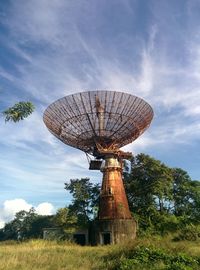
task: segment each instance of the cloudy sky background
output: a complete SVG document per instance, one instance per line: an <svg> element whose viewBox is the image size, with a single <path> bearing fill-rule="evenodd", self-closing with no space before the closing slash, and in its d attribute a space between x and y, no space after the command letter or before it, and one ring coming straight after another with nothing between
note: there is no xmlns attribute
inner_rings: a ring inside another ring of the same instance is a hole
<svg viewBox="0 0 200 270"><path fill-rule="evenodd" d="M14 217L16 211L34 206L39 213L46 214L53 213L59 207L63 207L69 203L71 198L64 188L64 183L70 179L89 176L93 182L101 182L101 173L88 170L87 160L81 151L65 146L50 134L44 125L42 118L45 108L55 100L69 94L84 90L107 89L124 91L142 97L152 105L155 115L151 127L135 142L125 148L136 154L143 152L163 161L168 165L174 167L180 167L187 171L193 179L200 179L199 173L200 155L200 44L200 2L196 0L148 0L89 0L85 1L51 0L20 0L16 1L0 0L0 112L22 99L32 101L36 106L36 111L26 120L17 124L11 123L4 123L4 119L0 118L0 225Z"/></svg>

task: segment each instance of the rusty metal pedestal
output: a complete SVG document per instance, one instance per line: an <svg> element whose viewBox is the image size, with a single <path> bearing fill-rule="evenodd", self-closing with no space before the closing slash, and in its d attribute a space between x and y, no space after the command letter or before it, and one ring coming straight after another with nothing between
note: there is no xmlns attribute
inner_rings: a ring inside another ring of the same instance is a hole
<svg viewBox="0 0 200 270"><path fill-rule="evenodd" d="M128 240L135 239L136 235L136 222L132 217L130 212L126 195L122 179L122 166L118 159L113 155L108 155L105 159L105 165L102 169L103 174L103 178L101 190L100 197L99 209L98 218L95 223L95 240L96 244L112 244L119 243L123 241Z"/></svg>

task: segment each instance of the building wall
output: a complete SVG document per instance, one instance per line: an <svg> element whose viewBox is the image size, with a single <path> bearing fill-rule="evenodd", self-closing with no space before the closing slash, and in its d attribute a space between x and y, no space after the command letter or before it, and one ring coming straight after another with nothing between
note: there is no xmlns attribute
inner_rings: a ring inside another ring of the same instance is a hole
<svg viewBox="0 0 200 270"><path fill-rule="evenodd" d="M93 227L91 230L91 244L95 245L100 244L102 245L107 244L114 244L121 243L128 240L134 240L136 237L136 230L137 226L136 222L132 219L116 219L114 220L98 220L94 222ZM110 234L110 243L105 243L106 237L107 239L107 234Z"/></svg>

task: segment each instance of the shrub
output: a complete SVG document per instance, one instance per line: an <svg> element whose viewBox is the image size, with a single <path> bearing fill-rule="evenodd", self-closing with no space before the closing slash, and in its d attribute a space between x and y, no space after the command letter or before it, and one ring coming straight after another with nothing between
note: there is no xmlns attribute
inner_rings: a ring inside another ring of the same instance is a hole
<svg viewBox="0 0 200 270"><path fill-rule="evenodd" d="M129 254L124 254L120 259L113 269L126 270L133 270L138 269L135 267L140 267L140 269L142 265L144 267L141 269L152 269L175 270L188 270L199 269L200 264L198 260L194 258L184 254L180 253L175 255L169 254L165 251L161 249L150 247L149 247L140 246L136 248Z"/></svg>
<svg viewBox="0 0 200 270"><path fill-rule="evenodd" d="M179 236L176 236L173 240L177 241L184 240L191 241L195 241L199 239L200 239L200 225L194 226L196 225L191 224L190 225L186 225L183 229L181 229L178 235Z"/></svg>

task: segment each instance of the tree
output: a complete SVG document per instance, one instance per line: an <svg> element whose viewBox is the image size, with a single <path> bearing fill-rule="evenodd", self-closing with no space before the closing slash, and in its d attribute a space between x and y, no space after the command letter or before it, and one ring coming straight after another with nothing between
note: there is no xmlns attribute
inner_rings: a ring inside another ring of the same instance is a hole
<svg viewBox="0 0 200 270"><path fill-rule="evenodd" d="M42 216L35 213L35 210L36 209L32 208L28 211L22 210L16 213L15 217L11 222L7 223L2 231L3 235L1 235L1 240L6 240L10 239L21 240L33 238L42 238L43 234L43 229L48 227L55 227L54 217L52 216Z"/></svg>
<svg viewBox="0 0 200 270"><path fill-rule="evenodd" d="M81 227L82 226L87 226L88 222L95 217L97 210L99 195L99 191L100 189L99 184L93 184L91 183L89 178L82 178L80 179L72 179L71 178L70 183L65 183L65 189L69 191L72 194L73 198L72 202L69 206L69 212L73 214L77 215L78 221Z"/></svg>
<svg viewBox="0 0 200 270"><path fill-rule="evenodd" d="M172 179L171 170L165 165L159 161L154 159L147 155L139 154L132 161L132 165L131 174L125 177L125 185L130 208L136 215L140 216L140 219L146 219L148 216L148 223L147 225L151 224L152 220L158 212L163 213L168 210L168 201L171 197L172 185Z"/></svg>
<svg viewBox="0 0 200 270"><path fill-rule="evenodd" d="M191 184L191 199L192 197L193 205L192 210L191 210L193 215L192 216L193 221L194 221L198 224L200 224L200 182L196 180L193 180Z"/></svg>
<svg viewBox="0 0 200 270"><path fill-rule="evenodd" d="M10 239L26 239L31 237L31 230L33 221L37 218L38 215L35 213L35 209L33 208L32 208L28 211L23 210L16 213L14 220L6 224L4 230L5 240Z"/></svg>
<svg viewBox="0 0 200 270"><path fill-rule="evenodd" d="M42 216L44 215L37 215L35 219L32 221L28 236L28 238L42 238L43 236L43 229L46 228L50 228L55 227L54 215Z"/></svg>
<svg viewBox="0 0 200 270"><path fill-rule="evenodd" d="M190 177L187 172L179 168L175 168L172 170L173 180L174 180L173 183L173 210L176 216L180 216L187 215L188 211L190 211L190 208L192 201L190 201L191 193L191 185L192 181Z"/></svg>
<svg viewBox="0 0 200 270"><path fill-rule="evenodd" d="M200 182L191 180L187 172L179 168L171 168L157 160L147 155L139 154L132 159L132 167L130 175L124 174L125 186L130 208L133 213L138 220L141 229L145 230L150 228L154 230L163 233L165 230L176 229L183 224L190 222L196 223L200 221Z"/></svg>
<svg viewBox="0 0 200 270"><path fill-rule="evenodd" d="M5 122L11 121L16 122L18 122L23 119L28 117L34 110L35 109L34 105L30 102L25 102L21 101L21 102L15 104L14 106L10 107L2 112L5 118Z"/></svg>
<svg viewBox="0 0 200 270"><path fill-rule="evenodd" d="M68 207L66 207L58 209L56 215L54 217L54 221L56 226L58 226L63 229L63 231L67 233L71 233L75 231L76 230L78 221L77 216L74 215L74 213L72 213Z"/></svg>

